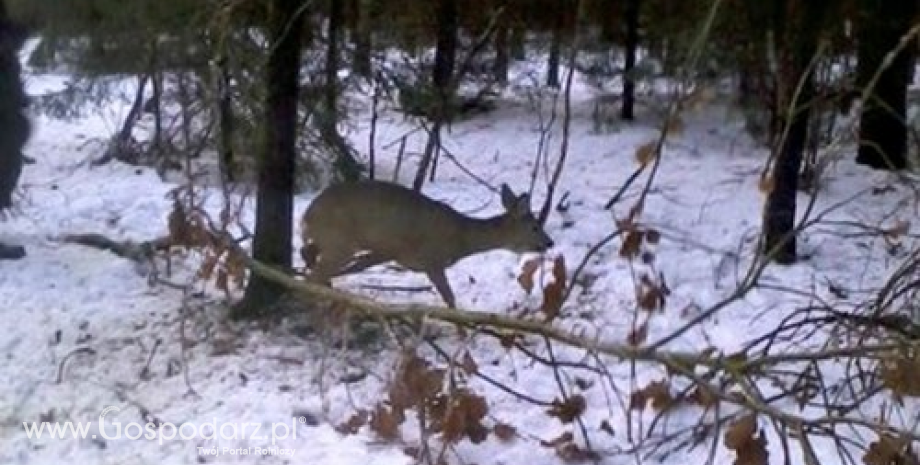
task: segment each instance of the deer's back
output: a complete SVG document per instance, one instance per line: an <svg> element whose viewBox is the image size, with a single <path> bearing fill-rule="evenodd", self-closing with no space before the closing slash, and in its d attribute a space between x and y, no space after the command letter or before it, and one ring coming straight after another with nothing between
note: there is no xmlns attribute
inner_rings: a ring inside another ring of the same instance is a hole
<svg viewBox="0 0 920 465"><path fill-rule="evenodd" d="M320 250L338 247L354 252L369 250L388 257L410 268L422 269L427 267L448 265L454 258L455 252L450 249L452 244L458 244L458 237L470 220L443 203L433 200L400 185L377 181L337 184L326 189L315 199L306 212L303 219L304 234L318 246Z"/></svg>

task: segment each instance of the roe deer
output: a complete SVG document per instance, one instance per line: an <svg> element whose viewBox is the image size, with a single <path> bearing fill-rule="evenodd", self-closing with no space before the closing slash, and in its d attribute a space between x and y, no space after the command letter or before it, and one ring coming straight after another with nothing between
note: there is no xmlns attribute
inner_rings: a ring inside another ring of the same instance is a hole
<svg viewBox="0 0 920 465"><path fill-rule="evenodd" d="M392 260L410 270L425 273L447 305L455 309L455 298L445 274L445 269L465 257L495 249L505 249L517 252L542 252L553 246L553 242L531 212L529 194L517 196L504 184L501 189L501 199L506 212L500 215L483 219L466 216L449 206L398 184L378 181L363 181L333 185L320 193L305 212L301 223L304 247L300 251L311 272L309 279L329 286L333 277L354 273Z"/></svg>

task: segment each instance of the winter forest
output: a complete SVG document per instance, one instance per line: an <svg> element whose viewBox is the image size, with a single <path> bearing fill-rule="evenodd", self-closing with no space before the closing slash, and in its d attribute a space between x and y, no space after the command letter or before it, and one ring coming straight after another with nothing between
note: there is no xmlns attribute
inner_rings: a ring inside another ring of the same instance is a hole
<svg viewBox="0 0 920 465"><path fill-rule="evenodd" d="M0 0L0 313L0 464L164 464L509 465L517 464L920 465L920 176L920 98L915 59L920 45L917 1L683 0Z"/></svg>

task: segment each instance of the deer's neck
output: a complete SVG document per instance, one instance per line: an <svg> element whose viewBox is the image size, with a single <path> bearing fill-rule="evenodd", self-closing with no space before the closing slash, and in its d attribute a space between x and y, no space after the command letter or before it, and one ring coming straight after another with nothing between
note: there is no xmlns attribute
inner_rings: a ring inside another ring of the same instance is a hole
<svg viewBox="0 0 920 465"><path fill-rule="evenodd" d="M455 259L459 259L470 255L495 249L502 247L503 242L501 233L504 220L504 215L499 215L488 218L472 218L464 222L463 233L458 240L463 246L461 252L463 254Z"/></svg>

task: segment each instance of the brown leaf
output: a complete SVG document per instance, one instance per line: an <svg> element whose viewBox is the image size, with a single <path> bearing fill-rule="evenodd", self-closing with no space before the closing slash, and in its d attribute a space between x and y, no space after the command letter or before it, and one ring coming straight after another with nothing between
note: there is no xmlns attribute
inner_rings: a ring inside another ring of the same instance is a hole
<svg viewBox="0 0 920 465"><path fill-rule="evenodd" d="M520 285L528 294L532 291L535 284L534 281L534 276L541 264L541 258L533 258L524 262L520 273L517 278L517 280Z"/></svg>
<svg viewBox="0 0 920 465"><path fill-rule="evenodd" d="M467 391L462 391L462 394L460 398L462 407L467 418L473 420L482 420L488 413L488 404L483 396Z"/></svg>
<svg viewBox="0 0 920 465"><path fill-rule="evenodd" d="M443 385L445 370L430 367L427 361L410 352L408 352L401 361L396 379L390 384L388 394L389 403L395 411L401 414L407 409L424 405L439 394Z"/></svg>
<svg viewBox="0 0 920 465"><path fill-rule="evenodd" d="M756 414L753 413L740 418L729 426L724 436L724 442L727 448L736 452L735 465L768 465L768 452L766 448L767 442L762 433L758 433L758 428Z"/></svg>
<svg viewBox="0 0 920 465"><path fill-rule="evenodd" d="M554 448L573 441L574 437L573 433L567 431L562 433L559 437L549 440L541 440L540 444L545 447L550 447Z"/></svg>
<svg viewBox="0 0 920 465"><path fill-rule="evenodd" d="M674 399L669 390L669 386L665 380L651 382L645 387L633 392L630 397L629 410L643 410L651 402L652 408L659 411L667 408L674 403Z"/></svg>
<svg viewBox="0 0 920 465"><path fill-rule="evenodd" d="M489 429L480 422L476 422L468 425L466 433L467 436L473 444L479 444L485 441L488 437Z"/></svg>
<svg viewBox="0 0 920 465"><path fill-rule="evenodd" d="M465 415L458 407L448 409L446 414L440 423L439 428L442 434L443 440L449 443L458 443L464 436L466 431L467 423Z"/></svg>
<svg viewBox="0 0 920 465"><path fill-rule="evenodd" d="M171 243L178 245L187 245L191 243L191 225L182 203L177 200L173 200L173 208L168 215L167 222L167 226Z"/></svg>
<svg viewBox="0 0 920 465"><path fill-rule="evenodd" d="M478 373L478 365L469 352L465 350L463 358L460 364L461 369L468 375L472 376Z"/></svg>
<svg viewBox="0 0 920 465"><path fill-rule="evenodd" d="M590 462L595 463L600 460L600 456L596 452L584 449L573 442L572 443L568 443L556 448L557 455L566 463L585 463Z"/></svg>
<svg viewBox="0 0 920 465"><path fill-rule="evenodd" d="M229 284L228 274L223 268L217 271L217 276L215 280L215 287L220 290L226 293L230 293Z"/></svg>
<svg viewBox="0 0 920 465"><path fill-rule="evenodd" d="M575 394L562 401L557 399L553 401L553 405L547 410L547 415L558 418L564 424L571 422L583 414L586 408L586 402L583 396Z"/></svg>
<svg viewBox="0 0 920 465"><path fill-rule="evenodd" d="M516 340L521 336L516 333L503 333L499 338L499 342L502 347L506 349L510 349L514 348Z"/></svg>
<svg viewBox="0 0 920 465"><path fill-rule="evenodd" d="M242 289L246 282L247 267L241 255L237 253L229 253L225 262L225 268L232 279L234 286L238 289Z"/></svg>
<svg viewBox="0 0 920 465"><path fill-rule="evenodd" d="M753 413L742 417L731 424L725 433L724 438L725 446L729 449L736 450L744 446L745 444L754 440L753 436L757 431L757 423L756 414Z"/></svg>
<svg viewBox="0 0 920 465"><path fill-rule="evenodd" d="M641 411L644 410L648 403L649 399L648 395L644 389L640 389L633 392L630 396L630 401L628 406L629 410Z"/></svg>
<svg viewBox="0 0 920 465"><path fill-rule="evenodd" d="M504 423L497 423L493 428L493 432L498 440L502 442L509 442L513 440L517 437L517 432L515 427Z"/></svg>
<svg viewBox="0 0 920 465"><path fill-rule="evenodd" d="M410 395L418 401L432 398L438 394L441 390L443 385L445 370L430 367L428 362L413 354L408 357L403 366L401 381L405 383Z"/></svg>
<svg viewBox="0 0 920 465"><path fill-rule="evenodd" d="M648 328L647 323L643 323L631 331L630 332L627 337L627 343L632 346L638 346L642 344L647 340L648 334Z"/></svg>
<svg viewBox="0 0 920 465"><path fill-rule="evenodd" d="M863 462L867 465L889 465L893 464L916 465L920 462L915 451L911 448L911 444L909 438L897 437L893 437L889 435L881 435L876 441L872 442L863 457Z"/></svg>
<svg viewBox="0 0 920 465"><path fill-rule="evenodd" d="M690 400L707 409L716 406L720 400L716 393L706 386L697 385L697 387L693 390L689 396Z"/></svg>
<svg viewBox="0 0 920 465"><path fill-rule="evenodd" d="M566 268L564 259L561 255L554 258L552 271L554 280L543 288L543 303L541 307L541 311L545 316L545 321L549 322L555 320L560 314L565 294L566 284Z"/></svg>
<svg viewBox="0 0 920 465"><path fill-rule="evenodd" d="M370 418L369 425L374 432L383 439L390 440L398 439L399 435L399 427L404 419L401 415L397 415L394 411L378 404Z"/></svg>
<svg viewBox="0 0 920 465"><path fill-rule="evenodd" d="M555 281L545 286L543 290L543 300L540 311L544 314L546 323L554 320L560 315L564 296L565 284Z"/></svg>
<svg viewBox="0 0 920 465"><path fill-rule="evenodd" d="M910 222L905 220L898 220L896 224L890 228L885 230L885 234L888 238L893 239L897 239L909 233L910 227Z"/></svg>
<svg viewBox="0 0 920 465"><path fill-rule="evenodd" d="M630 224L635 224L636 220L642 213L644 209L644 204L641 200L633 205L630 209L628 214L628 218L627 222Z"/></svg>
<svg viewBox="0 0 920 465"><path fill-rule="evenodd" d="M211 251L207 251L197 271L197 277L205 281L209 281L213 275L213 273L217 266L219 257Z"/></svg>
<svg viewBox="0 0 920 465"><path fill-rule="evenodd" d="M736 451L736 458L733 465L769 465L769 454L766 447L767 443L765 438L761 433L753 440L745 444Z"/></svg>
<svg viewBox="0 0 920 465"><path fill-rule="evenodd" d="M896 395L906 397L920 397L920 379L917 375L920 370L920 358L916 355L908 353L897 353L884 357L881 362L880 372L883 386L889 389Z"/></svg>
<svg viewBox="0 0 920 465"><path fill-rule="evenodd" d="M637 299L637 303L640 308L650 312L658 310L663 310L666 304L666 292L663 287L652 281L647 275L643 275L640 279L640 284Z"/></svg>
<svg viewBox="0 0 920 465"><path fill-rule="evenodd" d="M388 399L390 404L394 409L402 411L410 408L414 406L416 402L406 384L396 379L389 387L388 394Z"/></svg>
<svg viewBox="0 0 920 465"><path fill-rule="evenodd" d="M570 432L563 432L559 437L549 440L541 440L540 445L547 448L552 448L563 461L568 463L597 462L600 458L597 453L581 449L574 441L574 435Z"/></svg>
<svg viewBox="0 0 920 465"><path fill-rule="evenodd" d="M480 422L488 414L488 407L483 397L465 390L459 390L450 401L450 406L447 410L440 424L443 439L450 443L455 443L467 436L474 444L484 441L488 434L488 429Z"/></svg>
<svg viewBox="0 0 920 465"><path fill-rule="evenodd" d="M676 116L667 121L666 129L665 127L667 135L679 135L683 133L685 126L683 120Z"/></svg>
<svg viewBox="0 0 920 465"><path fill-rule="evenodd" d="M564 256L560 255L557 255L554 260L553 267L553 276L555 281L565 284L567 280L567 271Z"/></svg>
<svg viewBox="0 0 920 465"><path fill-rule="evenodd" d="M335 430L341 434L354 435L360 430L360 428L367 424L370 416L366 410L360 410L355 413L345 422L336 426Z"/></svg>
<svg viewBox="0 0 920 465"><path fill-rule="evenodd" d="M665 380L650 383L646 388L646 390L651 400L651 405L653 409L660 411L669 407L674 403L674 399L670 392L669 386Z"/></svg>
<svg viewBox="0 0 920 465"><path fill-rule="evenodd" d="M647 166L657 155L657 141L650 141L638 147L635 152L635 156L636 160L641 167Z"/></svg>
<svg viewBox="0 0 920 465"><path fill-rule="evenodd" d="M641 250L641 246L643 238L643 234L642 231L636 230L632 230L627 232L620 249L619 254L620 257L632 260L638 256Z"/></svg>

